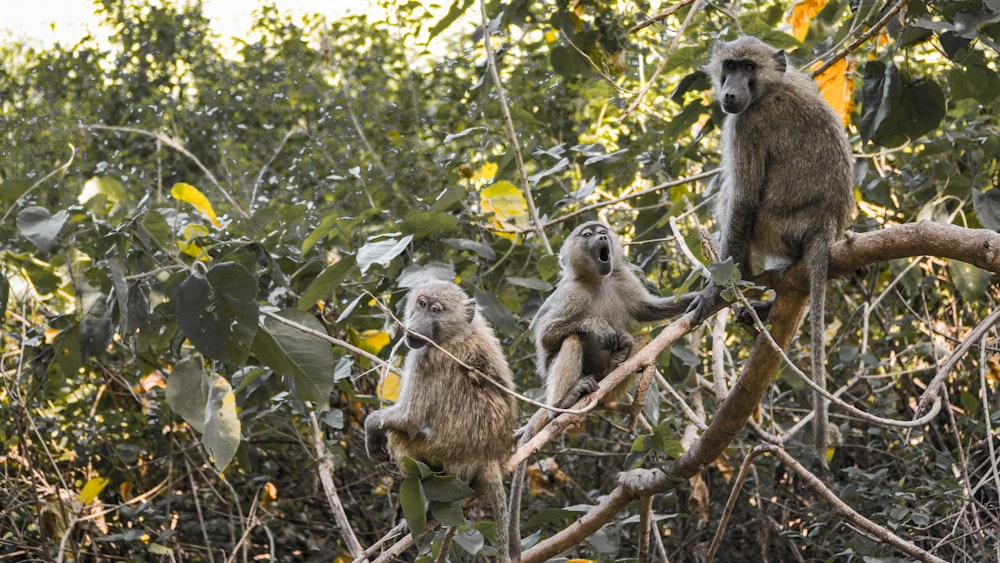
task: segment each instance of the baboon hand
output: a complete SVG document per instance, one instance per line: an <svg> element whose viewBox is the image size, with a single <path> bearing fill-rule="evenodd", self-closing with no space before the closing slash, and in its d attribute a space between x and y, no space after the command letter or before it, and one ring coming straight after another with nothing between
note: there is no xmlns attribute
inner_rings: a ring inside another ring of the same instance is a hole
<svg viewBox="0 0 1000 563"><path fill-rule="evenodd" d="M376 413L372 413L365 419L365 431L366 439L365 444L367 456L375 461L385 461L389 459L388 452L388 442L387 435L382 427L381 418Z"/></svg>
<svg viewBox="0 0 1000 563"><path fill-rule="evenodd" d="M621 330L606 336L605 343L605 348L611 352L611 366L616 367L626 360L631 354L634 344L633 337L628 333Z"/></svg>
<svg viewBox="0 0 1000 563"><path fill-rule="evenodd" d="M696 325L703 323L711 313L720 297L721 291L719 287L715 285L711 285L693 298L693 299L686 312L695 312L695 317L692 323Z"/></svg>
<svg viewBox="0 0 1000 563"><path fill-rule="evenodd" d="M594 392L598 389L598 381L592 376L585 376L578 381L566 394L558 407L565 409L572 407L578 400L584 396Z"/></svg>

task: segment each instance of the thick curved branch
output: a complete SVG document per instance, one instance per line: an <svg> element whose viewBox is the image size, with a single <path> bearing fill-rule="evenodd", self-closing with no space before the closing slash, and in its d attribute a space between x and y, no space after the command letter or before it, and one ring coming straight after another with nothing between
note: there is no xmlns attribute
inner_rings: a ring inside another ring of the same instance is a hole
<svg viewBox="0 0 1000 563"><path fill-rule="evenodd" d="M630 501L639 497L669 491L701 471L720 456L744 427L770 385L773 376L782 362L781 354L760 334L739 379L719 407L711 423L698 440L666 471L639 469L622 473L619 477L619 485L593 510L562 531L538 544L523 554L522 561L526 563L544 561L578 543L614 518ZM839 276L869 264L891 259L929 255L966 262L1000 274L1000 234L982 229L969 229L935 222L920 222L892 227L868 233L850 235L831 248L831 276ZM797 330L807 304L807 277L804 265L800 263L783 272L767 272L761 278L778 291L769 319L773 338L785 350ZM640 357L655 357L661 350L661 334L628 362L628 369L636 370ZM687 316L670 326L690 323Z"/></svg>

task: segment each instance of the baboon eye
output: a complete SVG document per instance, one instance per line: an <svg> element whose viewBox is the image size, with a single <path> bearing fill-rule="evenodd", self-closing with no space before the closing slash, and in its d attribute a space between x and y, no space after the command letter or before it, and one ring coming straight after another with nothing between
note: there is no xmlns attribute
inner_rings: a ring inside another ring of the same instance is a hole
<svg viewBox="0 0 1000 563"><path fill-rule="evenodd" d="M442 312L443 308L440 304L434 303L431 307L431 312L436 314Z"/></svg>
<svg viewBox="0 0 1000 563"><path fill-rule="evenodd" d="M753 72L755 69L755 65L751 62L745 62L743 66L743 70L746 72Z"/></svg>
<svg viewBox="0 0 1000 563"><path fill-rule="evenodd" d="M425 299L421 298L418 298L417 302L417 306L422 309L424 309L427 307L427 303Z"/></svg>
<svg viewBox="0 0 1000 563"><path fill-rule="evenodd" d="M724 65L725 69L730 70L736 70L737 66L736 62L734 61L725 61Z"/></svg>

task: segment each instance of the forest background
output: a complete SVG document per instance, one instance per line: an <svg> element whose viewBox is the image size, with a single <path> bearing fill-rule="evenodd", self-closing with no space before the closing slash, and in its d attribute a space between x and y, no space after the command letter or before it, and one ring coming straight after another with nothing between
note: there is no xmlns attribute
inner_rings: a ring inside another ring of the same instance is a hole
<svg viewBox="0 0 1000 563"><path fill-rule="evenodd" d="M657 370L637 431L621 413L591 413L582 432L553 433L532 457L522 522L529 560L558 559L703 561L711 549L717 561L895 561L899 560L1000 561L1000 353L997 338L1000 207L1000 1L695 1L461 0L432 11L419 2L384 2L367 16L293 18L265 4L248 36L229 41L214 34L198 3L96 0L112 43L86 38L41 49L13 43L0 46L0 421L0 561L352 561L366 547L408 546L396 523L418 522L429 497L432 519L458 528L433 527L397 559L471 561L491 554L491 516L478 505L456 512L455 483L437 474L407 475L365 456L362 420L398 387L400 302L408 286L427 274L457 280L476 300L502 340L522 395L541 396L528 324L560 274L553 252L575 223L600 216L619 232L651 287L667 295L734 278L732 268L709 265L697 227L710 224L721 114L700 71L714 42L747 32L787 51L795 67L818 70L823 92L845 120L855 155L859 214L851 229L875 248L840 246L841 268L827 290L827 348L836 435L822 480L810 437L810 387L792 367L749 368L763 345L723 315L701 327L671 325L679 337L651 349ZM809 338L792 338L802 309L799 302L782 328L792 365L808 365ZM618 473L651 479L650 489L622 485ZM754 382L757 395L723 402ZM666 10L674 10L647 27L629 29ZM519 401L522 423L536 407ZM695 468L666 486L661 478Z"/></svg>

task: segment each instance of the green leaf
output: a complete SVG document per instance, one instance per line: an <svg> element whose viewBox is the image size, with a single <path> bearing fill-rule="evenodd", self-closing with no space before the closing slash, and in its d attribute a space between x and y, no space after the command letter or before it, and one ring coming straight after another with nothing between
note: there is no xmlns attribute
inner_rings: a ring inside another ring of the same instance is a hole
<svg viewBox="0 0 1000 563"><path fill-rule="evenodd" d="M444 17L428 30L428 34L427 45L438 35L454 23L472 5L474 0L455 0L449 9L448 13Z"/></svg>
<svg viewBox="0 0 1000 563"><path fill-rule="evenodd" d="M454 476L450 475L432 475L427 479L423 483L424 494L428 500L445 503L450 503L463 499L472 495L475 491L461 480Z"/></svg>
<svg viewBox="0 0 1000 563"><path fill-rule="evenodd" d="M175 553L172 548L155 543L151 543L147 548L150 554L164 556L171 556Z"/></svg>
<svg viewBox="0 0 1000 563"><path fill-rule="evenodd" d="M408 528L415 537L426 528L426 520L425 501L420 481L418 477L414 476L405 477L400 486L400 503Z"/></svg>
<svg viewBox="0 0 1000 563"><path fill-rule="evenodd" d="M441 523L446 526L459 526L465 524L464 513L460 502L450 502L430 501L429 505L432 516Z"/></svg>
<svg viewBox="0 0 1000 563"><path fill-rule="evenodd" d="M175 288L173 295L175 312L179 327L196 348L207 357L229 363L242 365L250 354L250 346L257 331L258 304L256 300L257 290L257 281L244 266L231 262L219 264L209 269L205 277L193 272Z"/></svg>
<svg viewBox="0 0 1000 563"><path fill-rule="evenodd" d="M86 204L95 198L99 198L111 206L127 198L127 191L120 181L112 177L94 176L86 181L78 197L77 201L82 204Z"/></svg>
<svg viewBox="0 0 1000 563"><path fill-rule="evenodd" d="M457 217L449 213L433 211L413 210L407 214L400 227L403 232L411 234L415 237L420 239L439 236L460 231Z"/></svg>
<svg viewBox="0 0 1000 563"><path fill-rule="evenodd" d="M320 239L337 229L341 218L340 213L330 213L323 218L318 226L304 239L300 249L302 255L306 255Z"/></svg>
<svg viewBox="0 0 1000 563"><path fill-rule="evenodd" d="M537 261L537 269L542 279L546 281L553 281L558 277L560 270L558 256L554 255L546 255Z"/></svg>
<svg viewBox="0 0 1000 563"><path fill-rule="evenodd" d="M589 69L588 65L576 51L561 45L557 45L551 48L550 55L550 61L553 69L562 76L568 78L573 78L588 71Z"/></svg>
<svg viewBox="0 0 1000 563"><path fill-rule="evenodd" d="M298 304L299 310L306 311L318 302L333 296L334 292L340 285L356 264L354 257L346 256L324 269L306 288L303 292Z"/></svg>
<svg viewBox="0 0 1000 563"><path fill-rule="evenodd" d="M3 204L8 205L16 201L26 193L33 185L30 181L23 179L7 179L0 181L0 200Z"/></svg>
<svg viewBox="0 0 1000 563"><path fill-rule="evenodd" d="M663 445L662 449L663 453L673 459L678 459L685 451L683 444L677 440L666 440Z"/></svg>
<svg viewBox="0 0 1000 563"><path fill-rule="evenodd" d="M445 244L457 250L464 250L474 252L482 258L493 262L496 258L496 254L494 250L487 245L468 239L447 238L440 241Z"/></svg>
<svg viewBox="0 0 1000 563"><path fill-rule="evenodd" d="M434 474L434 472L429 465L423 462L405 456L400 459L400 464L403 474L409 477L416 477L420 479L424 479Z"/></svg>
<svg viewBox="0 0 1000 563"><path fill-rule="evenodd" d="M477 527L471 526L463 526L454 537L454 542L470 555L476 555L485 547L485 539L483 534Z"/></svg>
<svg viewBox="0 0 1000 563"><path fill-rule="evenodd" d="M880 61L870 61L865 66L864 70L862 94L863 104L860 130L863 140L867 142L873 138L881 125L889 116L893 106L898 102L899 94L899 72L893 63L887 65Z"/></svg>
<svg viewBox="0 0 1000 563"><path fill-rule="evenodd" d="M222 472L227 467L234 457L240 442L241 425L236 413L235 396L228 381L215 374L210 381L206 411L206 418L202 440L218 471Z"/></svg>
<svg viewBox="0 0 1000 563"><path fill-rule="evenodd" d="M194 358L188 358L177 363L167 380L165 388L165 396L167 403L173 411L179 415L199 433L204 432L206 407L208 400L208 378L204 372L201 362Z"/></svg>
<svg viewBox="0 0 1000 563"><path fill-rule="evenodd" d="M952 259L948 264L949 273L954 283L956 288L965 300L971 303L981 302L986 294L990 284L991 273L970 264Z"/></svg>
<svg viewBox="0 0 1000 563"><path fill-rule="evenodd" d="M68 217L68 212L64 210L52 215L46 207L32 206L23 209L19 212L16 221L20 234L35 245L39 251L44 253L51 248Z"/></svg>
<svg viewBox="0 0 1000 563"><path fill-rule="evenodd" d="M740 279L739 269L734 262L732 257L728 257L723 262L713 262L708 265L708 269L711 275L713 282L719 285L723 285Z"/></svg>
<svg viewBox="0 0 1000 563"><path fill-rule="evenodd" d="M395 258L404 252L409 245L413 238L413 235L407 235L401 238L389 238L375 241L369 240L358 252L356 259L361 272L364 273L374 264L379 264L385 266Z"/></svg>
<svg viewBox="0 0 1000 563"><path fill-rule="evenodd" d="M993 188L984 193L977 190L972 191L974 209L977 217L981 225L985 228L996 231L1000 231L1000 188Z"/></svg>
<svg viewBox="0 0 1000 563"><path fill-rule="evenodd" d="M322 418L323 423L333 429L339 430L344 428L344 419L345 419L343 410L339 409L334 409L327 412Z"/></svg>
<svg viewBox="0 0 1000 563"><path fill-rule="evenodd" d="M902 76L892 62L886 65L873 60L866 65L863 92L863 105L861 128L863 138L885 147L894 147L921 136L936 128L946 114L946 104L943 90L934 80L925 77L910 81Z"/></svg>
<svg viewBox="0 0 1000 563"><path fill-rule="evenodd" d="M327 405L334 383L333 367L335 360L332 348L328 342L317 336L305 333L298 329L269 317L265 317L253 343L254 353L261 362L287 378L293 394L297 400L314 402L322 408ZM324 334L325 328L312 315L293 309L286 309L276 313L281 317Z"/></svg>

